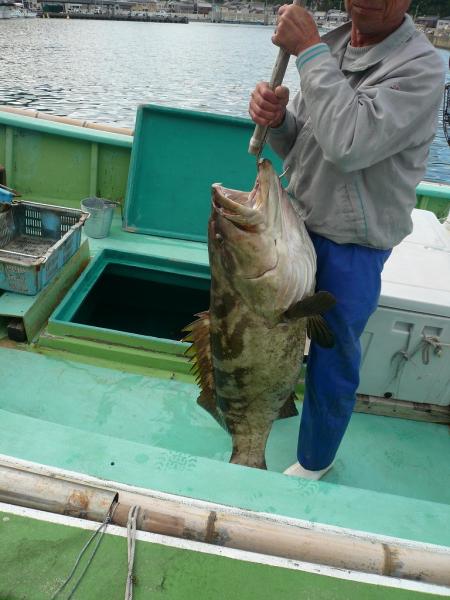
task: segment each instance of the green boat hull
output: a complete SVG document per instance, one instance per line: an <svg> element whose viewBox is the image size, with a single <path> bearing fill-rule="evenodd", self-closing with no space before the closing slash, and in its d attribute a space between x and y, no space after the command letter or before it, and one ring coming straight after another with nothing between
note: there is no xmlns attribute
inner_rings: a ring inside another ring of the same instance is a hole
<svg viewBox="0 0 450 600"><path fill-rule="evenodd" d="M19 189L26 199L78 208L81 199L90 196L97 196L123 202L126 193L133 138L126 135L99 131L37 119L0 111L0 163L6 167L9 186ZM435 212L440 219L448 215L450 196L448 185L424 181L417 188L417 207ZM169 161L162 165L162 179L171 179L175 162ZM178 130L164 132L168 138L178 136Z"/></svg>
<svg viewBox="0 0 450 600"><path fill-rule="evenodd" d="M174 600L196 599L203 600L219 599L270 600L277 598L311 598L315 600L345 600L356 598L360 600L420 600L440 596L407 589L397 589L383 585L378 582L366 583L303 571L292 564L291 568L256 562L248 553L244 559L230 553L225 556L170 545L170 540L159 544L157 539L150 541L137 540L136 547L134 575L135 583L133 597L137 600L158 597ZM44 521L0 511L0 558L4 569L0 584L0 598L12 600L21 598L43 600L50 598L69 574L81 549L93 533L77 526ZM123 600L127 571L127 540L119 535L107 534L101 542L101 548L79 585L75 597L85 600ZM70 591L77 580L76 576L66 590ZM87 562L86 558L81 564L80 572Z"/></svg>
<svg viewBox="0 0 450 600"><path fill-rule="evenodd" d="M198 390L189 372L184 343L75 322L74 317L89 287L112 257L129 269L170 265L170 272L207 282L209 257L203 242L125 232L118 213L108 238L86 242L58 276L35 298L0 292L0 454L144 488L260 512L450 548L450 490L441 483L450 478L449 456L450 440L446 426L355 413L334 469L319 483L283 476L282 471L294 460L298 418L276 423L268 443L268 472L228 464L230 439L196 403ZM123 202L130 184L132 136L88 130L0 112L0 163L5 165L9 183L27 199L78 208L80 199L94 194ZM300 593L312 598L408 598L421 596L420 592L351 581L300 570L281 568L138 542L138 599L149 590L167 597L227 598L237 594L242 598L297 597ZM9 598L19 565L27 564L34 589L17 588L17 595L31 600L48 597L74 560L87 534L74 528L5 515L10 520L0 521L0 529L10 536L0 543L0 553L11 569L6 579L0 577L0 598ZM123 583L126 572L125 540L108 535L96 566L86 580L83 598L104 597L123 597ZM418 205L444 217L449 211L450 186L422 182L417 189ZM7 326L12 318L22 322L27 343L12 342L7 336ZM47 563L55 567L50 573L35 550L42 539ZM161 179L171 177L173 164L161 164ZM112 583L106 596L95 595L95 590ZM395 569L386 567L386 575L394 575ZM237 123L237 128L248 128L248 123Z"/></svg>

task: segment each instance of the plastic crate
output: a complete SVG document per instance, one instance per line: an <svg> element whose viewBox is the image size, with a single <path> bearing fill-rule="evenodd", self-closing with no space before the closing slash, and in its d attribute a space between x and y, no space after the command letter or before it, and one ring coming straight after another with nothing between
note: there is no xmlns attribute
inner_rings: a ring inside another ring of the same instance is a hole
<svg viewBox="0 0 450 600"><path fill-rule="evenodd" d="M79 248L81 239L81 227L89 215L80 210L22 201L12 203L4 212L0 212L0 289L30 295L38 293L58 272L62 267Z"/></svg>

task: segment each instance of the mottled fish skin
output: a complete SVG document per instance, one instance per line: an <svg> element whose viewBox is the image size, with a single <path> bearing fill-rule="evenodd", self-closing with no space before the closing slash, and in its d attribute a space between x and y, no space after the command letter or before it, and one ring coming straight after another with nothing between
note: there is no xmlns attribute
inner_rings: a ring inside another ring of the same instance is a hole
<svg viewBox="0 0 450 600"><path fill-rule="evenodd" d="M260 163L257 184L250 194L226 189L219 185L213 185L211 214L208 235L211 276L211 298L209 314L210 346L215 398L216 404L232 437L233 448L230 462L257 468L266 468L265 447L274 420L279 416L280 410L292 397L299 378L304 352L306 332L306 318L288 320L284 313L291 305L314 293L316 262L315 252L302 220L295 211L270 162L266 160ZM243 205L243 215L238 205ZM235 205L227 201L235 199Z"/></svg>
<svg viewBox="0 0 450 600"><path fill-rule="evenodd" d="M216 400L232 438L233 446L231 462L252 467L266 468L264 455L267 440L273 421L277 419L281 408L291 396L299 378L305 343L306 320L302 319L291 323L280 323L270 327L238 298L227 292L226 286L218 286L211 303L210 314L210 332ZM225 303L219 297L222 288L225 296ZM224 315L225 305L231 309Z"/></svg>

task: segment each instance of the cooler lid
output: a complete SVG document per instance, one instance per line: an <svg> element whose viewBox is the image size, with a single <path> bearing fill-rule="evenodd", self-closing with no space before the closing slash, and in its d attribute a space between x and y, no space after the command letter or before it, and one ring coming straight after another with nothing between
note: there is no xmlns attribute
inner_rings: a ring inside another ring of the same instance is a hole
<svg viewBox="0 0 450 600"><path fill-rule="evenodd" d="M256 176L256 158L248 153L248 146L255 125L248 119L149 105L138 107L123 219L123 228L132 232L199 241L207 241L207 224L210 212L211 184L219 182L230 188L252 190ZM263 154L272 161L276 169L281 173L281 160L266 146Z"/></svg>
<svg viewBox="0 0 450 600"><path fill-rule="evenodd" d="M385 266L382 275L382 288L379 306L394 308L446 317L450 317L450 232L442 225L434 214L428 211L416 209L412 213L413 223L413 231L393 251Z"/></svg>

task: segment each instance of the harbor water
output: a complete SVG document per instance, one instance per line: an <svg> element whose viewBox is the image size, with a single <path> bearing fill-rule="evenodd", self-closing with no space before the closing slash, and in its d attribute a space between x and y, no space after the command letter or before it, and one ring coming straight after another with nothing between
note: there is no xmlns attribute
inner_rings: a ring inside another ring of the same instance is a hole
<svg viewBox="0 0 450 600"><path fill-rule="evenodd" d="M272 27L253 25L234 25L203 23L176 24L135 22L93 21L65 19L13 19L0 21L0 103L119 126L133 127L137 104L150 103L246 117L250 92L258 81L269 79L278 49L271 44ZM440 115L438 133L431 149L426 179L450 183L450 150L442 131L442 115ZM299 80L294 61L290 61L285 81L293 93L299 88ZM439 50L447 66L450 52Z"/></svg>

